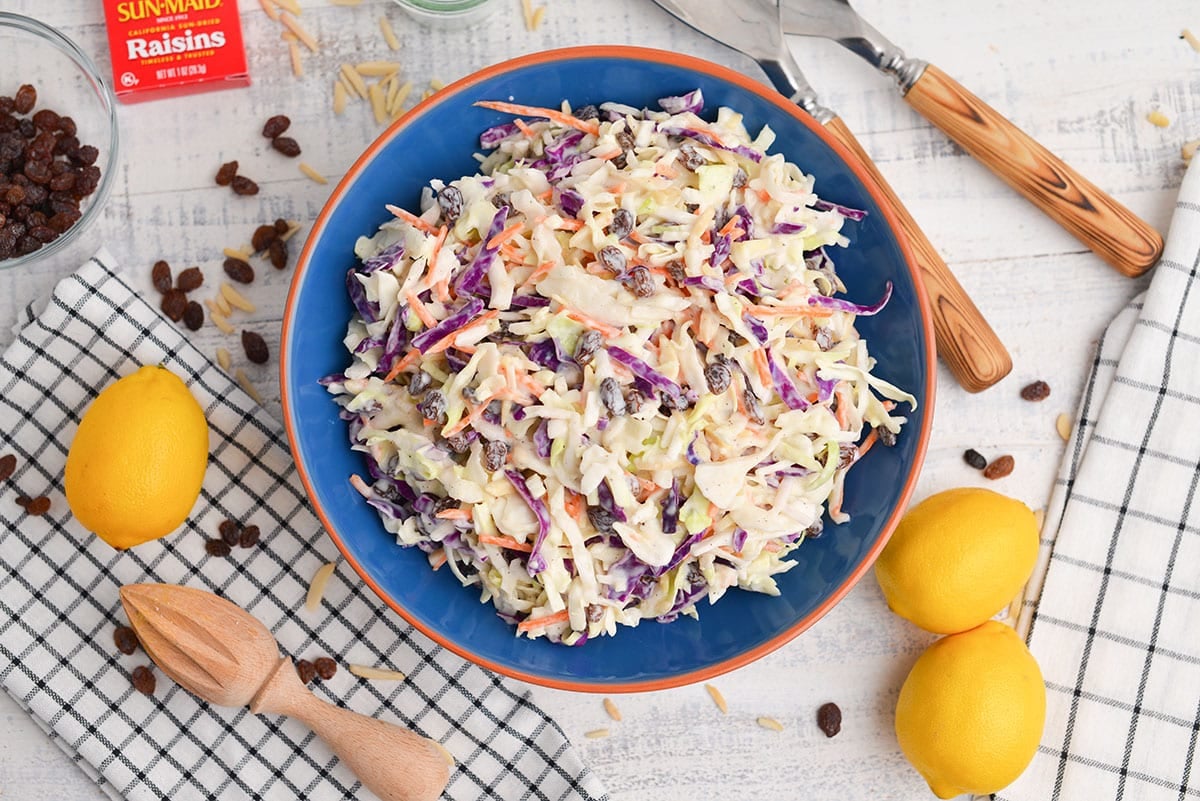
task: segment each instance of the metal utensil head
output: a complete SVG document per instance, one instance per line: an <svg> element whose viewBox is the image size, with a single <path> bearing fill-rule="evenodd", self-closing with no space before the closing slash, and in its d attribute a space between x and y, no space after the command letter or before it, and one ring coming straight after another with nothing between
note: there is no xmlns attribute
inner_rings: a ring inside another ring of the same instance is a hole
<svg viewBox="0 0 1200 801"><path fill-rule="evenodd" d="M776 0L654 0L660 7L697 31L750 57L758 63L777 90L791 101L799 105L823 123L835 115L819 104L815 91L804 76L784 40L781 24L781 10Z"/></svg>
<svg viewBox="0 0 1200 801"><path fill-rule="evenodd" d="M847 0L780 0L781 21L783 31L788 34L832 39L853 52L881 71L895 78L904 92L911 88L924 70L926 63L917 59L907 58L902 50L860 16Z"/></svg>

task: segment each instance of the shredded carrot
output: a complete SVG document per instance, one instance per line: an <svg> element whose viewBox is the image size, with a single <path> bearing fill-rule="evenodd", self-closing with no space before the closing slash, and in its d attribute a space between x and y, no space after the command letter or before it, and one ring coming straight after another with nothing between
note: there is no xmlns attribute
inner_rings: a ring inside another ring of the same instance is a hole
<svg viewBox="0 0 1200 801"><path fill-rule="evenodd" d="M763 546L763 550L773 553L776 553L780 551L782 547L779 542L773 540L766 542Z"/></svg>
<svg viewBox="0 0 1200 801"><path fill-rule="evenodd" d="M768 202L770 199L770 194L767 190L763 189L759 189L755 191L762 202Z"/></svg>
<svg viewBox="0 0 1200 801"><path fill-rule="evenodd" d="M472 507L467 506L450 508L435 513L435 517L442 519L463 520L471 520L473 517Z"/></svg>
<svg viewBox="0 0 1200 801"><path fill-rule="evenodd" d="M485 544L489 544L508 549L526 552L532 552L532 544L522 543L510 537L504 536L496 536L484 534L480 534L477 538L478 542Z"/></svg>
<svg viewBox="0 0 1200 801"><path fill-rule="evenodd" d="M728 220L718 233L721 235L729 235L734 229L740 221L740 217L735 215Z"/></svg>
<svg viewBox="0 0 1200 801"><path fill-rule="evenodd" d="M486 247L489 249L497 249L506 243L518 234L524 228L524 222L519 221L508 227L495 235L487 242Z"/></svg>
<svg viewBox="0 0 1200 801"><path fill-rule="evenodd" d="M619 329L595 319L584 313L574 309L564 307L564 312L567 317L585 325L590 325L600 332L603 336L614 337L619 336L621 332Z"/></svg>
<svg viewBox="0 0 1200 801"><path fill-rule="evenodd" d="M822 318L832 316L834 310L816 305L790 306L776 306L752 305L748 308L753 314L769 316L785 316L790 315Z"/></svg>
<svg viewBox="0 0 1200 801"><path fill-rule="evenodd" d="M639 500L643 501L652 493L660 487L648 479L638 476L637 479L642 496L644 496Z"/></svg>
<svg viewBox="0 0 1200 801"><path fill-rule="evenodd" d="M554 188L552 187L535 196L540 200L544 202L549 202L553 196ZM545 219L543 218L536 219L532 221L535 226L541 223Z"/></svg>
<svg viewBox="0 0 1200 801"><path fill-rule="evenodd" d="M528 618L520 622L517 626L518 632L525 632L555 624L565 622L569 620L569 613L567 609L562 611L541 617L537 618Z"/></svg>
<svg viewBox="0 0 1200 801"><path fill-rule="evenodd" d="M536 132L531 128L522 120L516 117L513 121L518 130L526 137L532 139L537 136Z"/></svg>
<svg viewBox="0 0 1200 801"><path fill-rule="evenodd" d="M626 182L621 181L609 188L610 193L618 196L626 190L627 186Z"/></svg>
<svg viewBox="0 0 1200 801"><path fill-rule="evenodd" d="M449 288L447 279L441 279L436 282L433 287L435 295L439 301L444 303L450 300Z"/></svg>
<svg viewBox="0 0 1200 801"><path fill-rule="evenodd" d="M570 516L578 522L582 520L583 514L583 499L581 495L570 490L566 490L564 498L564 507Z"/></svg>
<svg viewBox="0 0 1200 801"><path fill-rule="evenodd" d="M835 492L831 498L828 512L831 517L836 517L841 514L843 497L841 492Z"/></svg>
<svg viewBox="0 0 1200 801"><path fill-rule="evenodd" d="M839 426L845 429L848 423L848 411L846 398L842 388L843 384L839 382L834 391L837 402L837 406L835 414Z"/></svg>
<svg viewBox="0 0 1200 801"><path fill-rule="evenodd" d="M389 382L395 379L405 369L419 360L422 354L418 349L412 348L404 357L396 362L389 371L385 378L385 382Z"/></svg>
<svg viewBox="0 0 1200 801"><path fill-rule="evenodd" d="M554 261L545 261L534 270L525 280L518 289L524 289L532 286L548 275L555 265Z"/></svg>
<svg viewBox="0 0 1200 801"><path fill-rule="evenodd" d="M658 175L668 178L675 178L678 174L672 165L659 161L661 162L656 162L654 172Z"/></svg>
<svg viewBox="0 0 1200 801"><path fill-rule="evenodd" d="M496 318L499 314L498 310L493 309L485 312L466 324L458 328L451 331L426 350L426 354L434 354L442 352L451 346L455 338L464 332L469 329Z"/></svg>
<svg viewBox="0 0 1200 801"><path fill-rule="evenodd" d="M427 261L428 269L432 272L436 263L437 258L448 233L448 227L443 224L438 231L435 237L431 251Z"/></svg>
<svg viewBox="0 0 1200 801"><path fill-rule="evenodd" d="M599 124L596 120L583 121L572 115L553 109L496 101L476 101L474 105L513 115L544 118L597 136L599 132Z"/></svg>
<svg viewBox="0 0 1200 801"><path fill-rule="evenodd" d="M430 555L429 559L432 569L436 571L446 564L448 558L443 548L442 550Z"/></svg>
<svg viewBox="0 0 1200 801"><path fill-rule="evenodd" d="M872 428L861 444L859 445L858 452L856 459L862 458L875 444L878 440L877 428Z"/></svg>
<svg viewBox="0 0 1200 801"><path fill-rule="evenodd" d="M636 230L632 230L628 235L629 239L638 244L647 244L649 240L648 240Z"/></svg>
<svg viewBox="0 0 1200 801"><path fill-rule="evenodd" d="M426 328L432 328L437 325L437 321L419 298L416 292L411 288L405 291L405 298L411 308Z"/></svg>
<svg viewBox="0 0 1200 801"><path fill-rule="evenodd" d="M896 408L896 402L889 400L885 400L880 403L884 409L890 411Z"/></svg>
<svg viewBox="0 0 1200 801"><path fill-rule="evenodd" d="M771 387L773 384L765 350L760 348L753 351L753 360L760 380L765 387Z"/></svg>
<svg viewBox="0 0 1200 801"><path fill-rule="evenodd" d="M435 229L428 223L405 209L389 204L384 207L395 216L407 222L411 225L419 229L428 233L433 233Z"/></svg>
<svg viewBox="0 0 1200 801"><path fill-rule="evenodd" d="M711 243L711 229L705 229L700 236L700 240L705 243Z"/></svg>
<svg viewBox="0 0 1200 801"><path fill-rule="evenodd" d="M452 436L460 432L476 421L486 410L489 403L493 400L497 398L500 393L496 392L480 400L479 405L466 404L470 410L469 414L463 417L456 423L444 432L444 436Z"/></svg>
<svg viewBox="0 0 1200 801"><path fill-rule="evenodd" d="M535 381L526 374L522 373L516 375L517 382L530 391L531 394L538 398L545 392L546 387Z"/></svg>

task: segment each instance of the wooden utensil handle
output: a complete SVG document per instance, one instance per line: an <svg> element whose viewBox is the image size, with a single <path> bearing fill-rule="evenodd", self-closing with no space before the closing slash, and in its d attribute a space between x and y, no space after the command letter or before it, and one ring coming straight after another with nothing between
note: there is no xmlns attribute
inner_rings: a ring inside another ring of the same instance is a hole
<svg viewBox="0 0 1200 801"><path fill-rule="evenodd" d="M856 155L889 201L910 244L929 297L935 332L937 351L961 385L970 392L977 392L993 385L1009 373L1013 363L1003 344L870 158L842 120L836 117L826 123L826 127L834 137Z"/></svg>
<svg viewBox="0 0 1200 801"><path fill-rule="evenodd" d="M1159 259L1164 243L1159 233L937 67L930 64L905 96L910 105L972 155L1124 275L1136 277L1150 269Z"/></svg>
<svg viewBox="0 0 1200 801"><path fill-rule="evenodd" d="M363 785L383 801L435 801L441 794L449 779L449 764L444 751L438 744L407 729L327 703L313 695L300 680L290 659L284 658L252 702L250 708L256 714L282 714L301 720L330 747L333 752L357 777Z"/></svg>

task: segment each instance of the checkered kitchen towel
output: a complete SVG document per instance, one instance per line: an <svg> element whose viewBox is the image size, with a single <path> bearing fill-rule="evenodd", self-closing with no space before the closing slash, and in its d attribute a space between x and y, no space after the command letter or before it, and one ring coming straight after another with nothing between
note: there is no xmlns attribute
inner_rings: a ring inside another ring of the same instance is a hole
<svg viewBox="0 0 1200 801"><path fill-rule="evenodd" d="M1036 579L1044 578L1039 600L1027 603L1020 622L1045 676L1048 694L1047 722L1038 753L1022 778L996 796L1004 801L1085 801L1126 799L1176 801L1200 796L1200 760L1196 760L1200 717L1200 393L1200 169L1192 169L1183 183L1163 258L1147 292L1119 315L1102 338L1043 530L1044 560Z"/></svg>
<svg viewBox="0 0 1200 801"><path fill-rule="evenodd" d="M113 645L114 626L126 622L117 597L120 585L150 580L210 589L248 609L274 632L285 652L301 659L332 655L343 665L349 662L389 666L409 675L405 682L362 681L344 669L314 688L320 696L363 713L406 724L444 744L458 760L445 797L463 801L482 799L565 801L607 798L603 790L572 749L560 728L533 704L528 693L432 644L389 611L344 566L334 576L318 613L302 609L308 583L319 566L338 557L307 502L278 425L114 273L103 252L57 286L46 310L24 328L0 361L0 454L15 454L20 466L0 490L0 683L110 796L138 800L345 799L371 797L321 743L300 724L201 703L160 674L153 698L133 691L129 671L150 661L143 653L122 656ZM182 376L205 411L210 427L210 461L198 507L181 532L125 552L116 552L72 520L61 489L66 452L82 411L101 388L141 366L160 362ZM204 544L226 517L261 526L263 542L251 550L236 548L230 558L207 557ZM45 494L52 500L48 515L32 518L14 501Z"/></svg>

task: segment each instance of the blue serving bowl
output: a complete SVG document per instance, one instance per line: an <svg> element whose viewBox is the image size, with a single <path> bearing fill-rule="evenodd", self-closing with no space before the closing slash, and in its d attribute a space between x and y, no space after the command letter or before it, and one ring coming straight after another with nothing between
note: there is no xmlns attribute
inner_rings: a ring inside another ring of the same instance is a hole
<svg viewBox="0 0 1200 801"><path fill-rule="evenodd" d="M384 601L425 634L465 658L503 674L556 688L602 692L639 691L671 687L702 680L751 662L797 636L837 603L869 568L895 526L916 483L931 424L935 373L933 337L927 298L891 209L858 161L810 117L767 87L721 66L671 52L602 45L538 53L487 68L440 91L397 121L366 150L338 185L317 220L300 257L284 313L281 376L285 422L296 464L316 511L348 562ZM828 200L869 211L864 221L845 225L852 246L833 254L851 299L878 299L889 279L894 285L893 299L880 315L860 319L858 327L870 345L879 376L912 392L920 402L894 448L875 447L847 477L845 508L853 517L797 550L798 566L778 577L781 597L732 590L717 605L698 604L699 621L685 617L666 625L650 621L574 648L520 637L479 599L479 589L461 587L449 570L434 572L420 550L400 548L348 482L349 475L366 473L362 456L350 449L346 425L318 378L344 370L349 360L341 341L353 309L345 291L345 273L355 262L353 243L389 218L385 203L416 209L421 188L433 177L448 180L476 172L479 132L509 117L472 105L487 98L556 108L564 98L574 106L611 100L637 107L656 107L655 99L700 88L710 110L726 105L741 112L751 133L768 123L778 136L773 148L815 176L817 193Z"/></svg>

